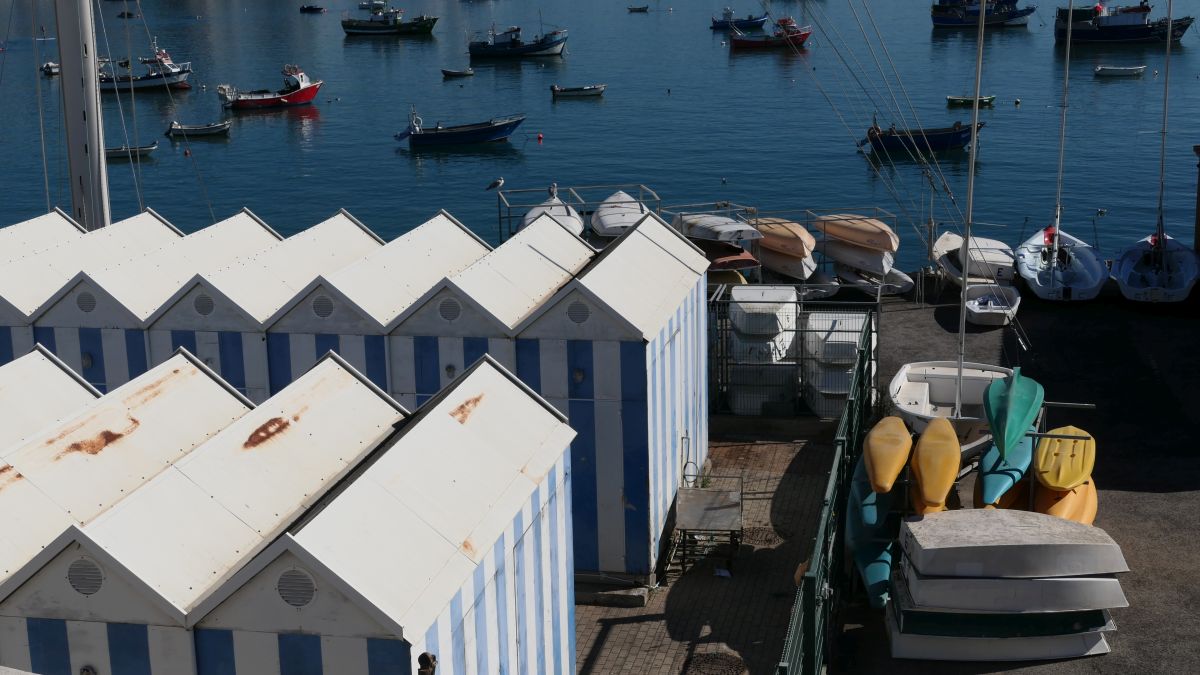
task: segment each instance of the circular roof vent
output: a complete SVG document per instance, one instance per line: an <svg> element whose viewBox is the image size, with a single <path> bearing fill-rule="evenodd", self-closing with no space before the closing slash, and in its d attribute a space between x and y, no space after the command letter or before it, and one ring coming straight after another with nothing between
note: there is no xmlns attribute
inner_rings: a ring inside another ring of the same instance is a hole
<svg viewBox="0 0 1200 675"><path fill-rule="evenodd" d="M304 571L299 569L289 569L281 574L277 583L277 590L281 598L285 602L292 607L301 608L310 604L315 595L316 588L312 577Z"/></svg>
<svg viewBox="0 0 1200 675"><path fill-rule="evenodd" d="M194 309L199 314L203 316L208 316L215 310L215 304L213 299L210 295L202 293L196 296L193 302Z"/></svg>
<svg viewBox="0 0 1200 675"><path fill-rule="evenodd" d="M572 321L578 324L583 324L590 318L590 310L587 305L579 301L575 301L570 304L567 309L568 318Z"/></svg>
<svg viewBox="0 0 1200 675"><path fill-rule="evenodd" d="M461 304L456 300L447 298L443 300L439 305L439 314L444 320L452 322L461 316Z"/></svg>
<svg viewBox="0 0 1200 675"><path fill-rule="evenodd" d="M86 313L90 313L96 308L97 302L95 296L89 292L83 292L77 295L76 302L79 309Z"/></svg>
<svg viewBox="0 0 1200 675"><path fill-rule="evenodd" d="M96 563L86 558L81 558L71 563L68 569L67 578L73 589L82 595L89 596L99 592L104 580L102 571Z"/></svg>
<svg viewBox="0 0 1200 675"><path fill-rule="evenodd" d="M312 302L311 306L314 314L320 318L328 318L334 312L334 304L332 299L325 295L318 295Z"/></svg>

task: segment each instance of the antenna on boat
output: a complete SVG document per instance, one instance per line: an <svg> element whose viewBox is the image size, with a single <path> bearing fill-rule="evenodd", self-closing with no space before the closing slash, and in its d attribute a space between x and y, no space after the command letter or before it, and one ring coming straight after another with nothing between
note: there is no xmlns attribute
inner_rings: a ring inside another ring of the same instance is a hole
<svg viewBox="0 0 1200 675"><path fill-rule="evenodd" d="M979 116L983 55L983 43L985 28L986 7L981 5L978 19L974 98L972 107L971 140L968 162L968 181L963 239L959 255L962 262L962 272L960 302L959 331L958 368L956 380L954 417L962 417L962 379L965 357L966 327L966 306L970 265L969 254L973 213L974 187L976 168L975 164L977 152L979 123Z"/></svg>
<svg viewBox="0 0 1200 675"><path fill-rule="evenodd" d="M1065 134L1069 102L1069 73L1072 36L1074 3L1068 3L1063 89L1061 109L1059 151L1053 238L1050 253L1050 283L1052 289L1055 283L1055 276L1053 271L1058 265L1058 253L1060 241L1060 235L1062 204L1062 191L1064 172L1065 142Z"/></svg>
<svg viewBox="0 0 1200 675"><path fill-rule="evenodd" d="M1161 266L1163 261L1162 252L1165 248L1164 203L1165 181L1165 163L1168 122L1168 98L1170 78L1171 52L1173 39L1173 0L1168 0L1167 29L1167 35L1164 68L1164 90L1160 152L1160 171L1158 197L1156 233L1151 249L1154 254L1152 258L1157 266Z"/></svg>
<svg viewBox="0 0 1200 675"><path fill-rule="evenodd" d="M92 7L89 0L54 0L60 59L61 85L68 155L73 217L87 230L93 230L110 225L110 211L98 77L98 65Z"/></svg>

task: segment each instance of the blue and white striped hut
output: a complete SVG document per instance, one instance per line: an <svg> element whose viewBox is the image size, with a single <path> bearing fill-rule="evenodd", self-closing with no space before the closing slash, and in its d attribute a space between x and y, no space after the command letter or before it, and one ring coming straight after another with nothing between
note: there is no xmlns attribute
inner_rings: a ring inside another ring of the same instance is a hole
<svg viewBox="0 0 1200 675"><path fill-rule="evenodd" d="M88 368L84 368L79 358L81 352L77 337L64 336L62 344L56 342L53 331L37 331L36 340L33 319L36 313L49 298L80 271L91 271L140 257L183 236L180 232L151 210L81 236L69 236L62 244L27 254L0 265L0 364L31 351L35 342L39 342L91 381ZM42 217L52 221L66 217L56 212Z"/></svg>
<svg viewBox="0 0 1200 675"><path fill-rule="evenodd" d="M596 250L549 216L542 216L473 264L428 289L420 300L413 303L395 320L389 338L392 367L391 393L405 405L419 405L453 381L468 366L486 353L510 370L515 370L517 361L513 336L516 326L583 268L596 255Z"/></svg>
<svg viewBox="0 0 1200 675"><path fill-rule="evenodd" d="M70 416L95 402L100 393L46 349L38 345L33 351L6 364L0 366L0 456L11 446L25 441L29 436Z"/></svg>
<svg viewBox="0 0 1200 675"><path fill-rule="evenodd" d="M50 249L83 235L85 231L64 212L57 208L47 214L22 222L0 227L0 263L6 263Z"/></svg>
<svg viewBox="0 0 1200 675"><path fill-rule="evenodd" d="M439 675L490 673L566 674L574 672L573 579L570 538L570 461L567 449L573 435L563 416L491 360L484 358L423 407L363 470L244 568L205 603L195 633L198 675L317 673L344 675L396 675L416 672L421 653L436 655Z"/></svg>
<svg viewBox="0 0 1200 675"><path fill-rule="evenodd" d="M276 313L267 326L267 341L271 365L271 391L278 391L312 366L320 354L332 350L338 353L377 385L386 389L390 380L387 335L396 319L440 280L457 273L488 253L491 248L451 215L443 211L421 225L340 270L314 280Z"/></svg>
<svg viewBox="0 0 1200 675"><path fill-rule="evenodd" d="M196 274L218 269L239 257L252 255L278 242L281 237L246 210L234 216L180 238L173 239L162 247L122 263L78 272L36 311L33 318L36 333L44 340L53 335L53 344L59 345L62 357L81 365L84 376L102 391L108 391L145 372L149 364L148 346L144 330L147 320L181 287ZM199 357L211 365L214 361L210 355L199 353ZM78 346L78 353L67 353L67 345Z"/></svg>
<svg viewBox="0 0 1200 675"><path fill-rule="evenodd" d="M33 559L0 585L0 664L43 673L74 673L87 664L104 673L196 673L204 664L196 662L192 627L201 617L197 610L202 601L280 534L386 438L405 414L397 404L332 354L294 384L229 425L94 519L69 524ZM143 427L185 424L198 411L199 402L181 402L139 418ZM244 672L268 673L260 662ZM79 472L78 481L91 478Z"/></svg>
<svg viewBox="0 0 1200 675"><path fill-rule="evenodd" d="M234 387L256 402L267 399L269 390L269 368L288 368L290 364L271 364L268 360L265 324L277 311L319 275L331 273L378 249L383 243L374 233L343 210L332 217L250 256L242 257L223 268L198 274L177 290L146 322L151 364L157 363L182 346L204 359Z"/></svg>
<svg viewBox="0 0 1200 675"><path fill-rule="evenodd" d="M707 456L707 314L705 302L705 273L709 262L697 248L653 214L648 216L613 243L588 267L523 321L516 336L517 373L523 381L567 414L578 435L572 446L575 563L577 570L624 574L644 580L652 576L658 560L666 520L685 472L697 475Z"/></svg>

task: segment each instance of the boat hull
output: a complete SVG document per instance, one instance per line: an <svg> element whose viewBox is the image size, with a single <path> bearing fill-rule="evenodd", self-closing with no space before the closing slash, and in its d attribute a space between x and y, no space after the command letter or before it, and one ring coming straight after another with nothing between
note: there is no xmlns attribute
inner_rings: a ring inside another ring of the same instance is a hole
<svg viewBox="0 0 1200 675"><path fill-rule="evenodd" d="M866 248L837 239L823 235L816 239L816 245L815 249L825 257L852 269L865 271L880 276L886 276L892 269L894 262L894 255L890 252Z"/></svg>
<svg viewBox="0 0 1200 675"><path fill-rule="evenodd" d="M759 17L749 17L738 19L723 19L712 18L711 30L718 31L738 30L743 31L761 29L766 23L769 17L766 13Z"/></svg>
<svg viewBox="0 0 1200 675"><path fill-rule="evenodd" d="M1093 73L1098 77L1139 77L1146 71L1146 66L1126 67L1100 66L1096 66Z"/></svg>
<svg viewBox="0 0 1200 675"><path fill-rule="evenodd" d="M1017 271L1029 288L1041 299L1056 301L1086 301L1097 297L1109 277L1108 271L1104 264L1096 255L1093 248L1081 240L1059 230L1060 249L1065 249L1065 266L1062 260L1055 262L1050 260L1051 247L1046 244L1044 231L1037 232L1016 250Z"/></svg>
<svg viewBox="0 0 1200 675"><path fill-rule="evenodd" d="M566 46L567 36L566 36L519 45L496 45L483 42L473 42L469 44L468 51L471 58L478 59L494 59L561 56Z"/></svg>
<svg viewBox="0 0 1200 675"><path fill-rule="evenodd" d="M902 295L912 290L915 285L911 277L899 270L894 268L890 269L880 282L880 277L864 271L847 267L839 263L835 263L835 271L843 286L856 289L871 296L878 294L885 296Z"/></svg>
<svg viewBox="0 0 1200 675"><path fill-rule="evenodd" d="M190 66L183 66L181 71L167 74L155 74L116 78L101 76L98 81L98 86L102 92L123 92L131 89L140 90L176 86L185 82L191 74Z"/></svg>
<svg viewBox="0 0 1200 675"><path fill-rule="evenodd" d="M343 19L341 24L346 35L363 36L425 35L430 35L439 17L420 16L411 20L399 21L393 23L358 19Z"/></svg>
<svg viewBox="0 0 1200 675"><path fill-rule="evenodd" d="M767 50L784 49L792 47L798 48L803 47L812 32L809 28L802 31L783 35L757 36L748 35L732 36L729 41L730 47L736 50Z"/></svg>
<svg viewBox="0 0 1200 675"><path fill-rule="evenodd" d="M815 221L814 227L828 236L864 248L893 253L897 251L899 246L899 239L890 226L878 219L851 214L826 214Z"/></svg>
<svg viewBox="0 0 1200 675"><path fill-rule="evenodd" d="M317 81L294 91L285 94L277 92L269 95L235 94L234 98L222 101L224 106L236 111L298 106L311 104L316 97L324 81Z"/></svg>
<svg viewBox="0 0 1200 675"><path fill-rule="evenodd" d="M1156 251L1151 243L1151 237L1146 237L1123 251L1113 263L1112 276L1117 282L1123 296L1130 300L1141 302L1181 302L1188 298L1200 272L1200 263L1195 252L1167 235L1165 245Z"/></svg>
<svg viewBox="0 0 1200 675"><path fill-rule="evenodd" d="M1018 290L1011 286L1003 286L992 284L972 284L967 287L966 320L974 325L985 326L1003 326L1009 324L1015 316L1019 308L1021 298Z"/></svg>
<svg viewBox="0 0 1200 675"><path fill-rule="evenodd" d="M912 437L901 418L894 416L883 417L868 433L863 443L863 457L866 472L872 490L877 493L887 493L891 491L895 482L907 464L913 443Z"/></svg>
<svg viewBox="0 0 1200 675"><path fill-rule="evenodd" d="M990 284L1007 285L1016 278L1014 253L1008 245L1000 241L972 236L968 247L970 262L968 285L986 285ZM933 244L933 255L942 271L957 285L962 286L961 249L963 239L959 234L946 231Z"/></svg>
<svg viewBox="0 0 1200 675"><path fill-rule="evenodd" d="M997 505L1003 496L1016 486L1026 475L1032 459L1033 449L1033 437L1025 435L1017 445L1008 449L1003 455L994 443L983 453L980 459L978 476L980 503L975 505L977 508L985 505Z"/></svg>
<svg viewBox="0 0 1200 675"><path fill-rule="evenodd" d="M963 149L970 144L972 135L970 125L959 125L961 126L933 129L917 129L910 132L892 129L879 131L869 130L866 140L877 153L909 153L918 154L926 152L940 152ZM980 122L977 129L982 129L986 123Z"/></svg>
<svg viewBox="0 0 1200 675"><path fill-rule="evenodd" d="M574 208L557 197L553 197L528 211L522 220L521 229L530 225L538 218L544 215L549 216L557 221L565 228L577 235L582 235L584 228L584 223L582 217Z"/></svg>
<svg viewBox="0 0 1200 675"><path fill-rule="evenodd" d="M192 125L194 126L172 124L167 130L165 135L169 137L190 138L195 137L224 135L228 134L231 124L230 120L206 125Z"/></svg>
<svg viewBox="0 0 1200 675"><path fill-rule="evenodd" d="M419 133L406 135L410 148L422 148L489 143L505 141L524 120L524 116L489 125L467 125L473 128L457 130L453 128L440 130L434 129L426 129Z"/></svg>
<svg viewBox="0 0 1200 675"><path fill-rule="evenodd" d="M646 206L623 191L618 191L604 200L595 210L590 219L591 228L596 235L604 237L615 237L619 236L642 220L650 212Z"/></svg>
<svg viewBox="0 0 1200 675"><path fill-rule="evenodd" d="M1166 41L1168 33L1166 18L1142 24L1097 26L1090 21L1075 21L1071 31L1071 42L1076 43L1161 43ZM1194 17L1181 17L1172 22L1172 41L1180 41L1194 21ZM1067 30L1066 21L1056 20L1055 27L1055 41L1065 41Z"/></svg>
<svg viewBox="0 0 1200 675"><path fill-rule="evenodd" d="M970 12L963 8L956 7L939 10L939 6L934 5L931 11L931 20L935 28L972 28L978 26L978 11ZM994 27L1009 26L1020 26L1028 24L1028 17L1036 11L1036 7L1016 8L1014 2L1011 9L995 9L985 12L985 25Z"/></svg>
<svg viewBox="0 0 1200 675"><path fill-rule="evenodd" d="M888 581L890 576L893 550L892 537L887 527L888 515L891 510L894 497L893 493L873 491L864 464L864 458L860 457L854 472L849 495L846 525L846 544L851 553L872 607L877 609L885 606L888 596Z"/></svg>
<svg viewBox="0 0 1200 675"><path fill-rule="evenodd" d="M922 432L933 418L952 417L954 413L955 395L958 363L954 361L931 361L904 364L889 384L889 396L898 414L918 433ZM950 419L966 454L978 450L981 443L992 437L983 412L983 400L987 388L993 381L1011 375L1011 369L993 365L965 362L963 366L962 403L961 415Z"/></svg>

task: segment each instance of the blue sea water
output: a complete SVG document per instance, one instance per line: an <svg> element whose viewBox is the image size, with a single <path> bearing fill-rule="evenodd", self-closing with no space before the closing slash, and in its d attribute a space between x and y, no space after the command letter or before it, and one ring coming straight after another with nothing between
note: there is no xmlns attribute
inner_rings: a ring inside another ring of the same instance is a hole
<svg viewBox="0 0 1200 675"><path fill-rule="evenodd" d="M496 197L482 188L501 175L507 187L644 182L670 204L730 200L768 210L881 207L898 215L902 268L924 265L923 223L930 215L931 188L919 164L901 162L875 171L855 144L871 121L941 126L969 119L970 111L945 108L945 95L972 91L975 32L932 30L926 1L798 0L772 2L771 13L814 24L817 31L803 53L733 54L708 22L724 2L652 0L649 14L628 14L625 0L417 0L400 3L410 16L423 12L441 16L431 39L345 37L338 22L343 12L359 13L350 0L329 0L327 15L299 14L300 0L142 0L143 20L118 20L125 2L96 0L98 42L115 58L149 54L150 37L194 69L191 91L104 97L106 144L161 142L151 161L109 165L114 217L128 217L145 203L188 232L247 207L287 235L345 208L386 238L397 236L444 208L494 243L498 239ZM1073 50L1064 186L1064 229L1098 244L1107 256L1155 227L1164 55L1161 47L1077 47ZM1015 243L1053 218L1064 57L1052 38L1053 5L1044 5L1027 27L990 31L985 40L984 92L998 95L996 108L983 110L974 217L982 234ZM0 225L26 219L68 202L59 81L38 76L36 65L57 58L55 41L33 41L42 24L54 35L52 4L41 0L0 1L0 37L6 46L0 83L0 184L4 185ZM1177 237L1191 241L1197 172L1191 145L1200 141L1200 39L1194 30L1173 51L1166 198L1167 228ZM228 82L244 88L277 88L284 63L295 63L326 83L314 107L236 115L228 140L194 141L187 147L161 136L170 119L199 124L222 118L215 85ZM529 117L507 146L466 152L414 153L392 139L414 104L426 122L463 123L520 111ZM491 26L523 25L528 37L552 26L569 28L568 54L562 58L475 65L476 77L443 82L439 69L466 67L468 35ZM947 181L932 203L938 221L957 219L946 193L965 209L967 161L965 155L943 158L937 168ZM549 86L608 83L601 100L552 101ZM1148 65L1143 78L1095 79L1097 65ZM44 123L48 192L44 191L38 103ZM1196 2L1176 2L1177 12L1196 11ZM756 3L735 5L739 15L758 10Z"/></svg>

